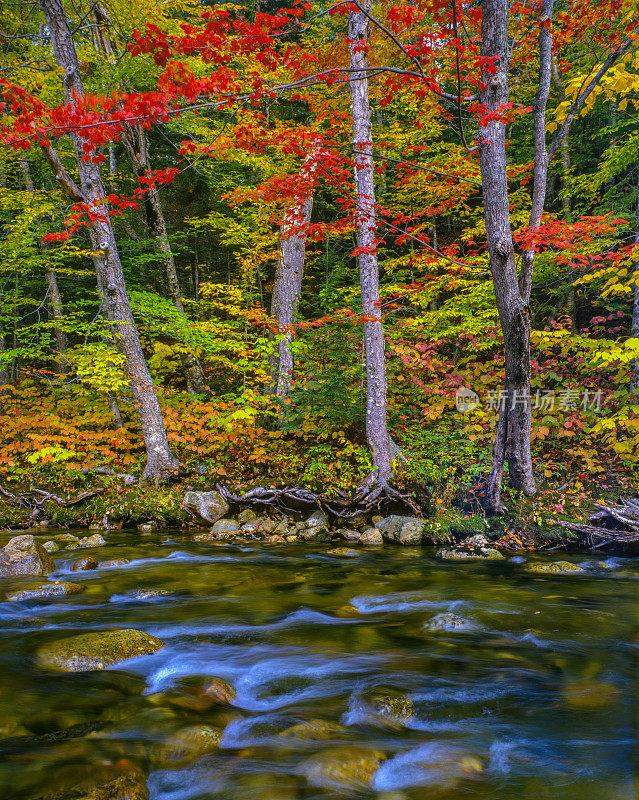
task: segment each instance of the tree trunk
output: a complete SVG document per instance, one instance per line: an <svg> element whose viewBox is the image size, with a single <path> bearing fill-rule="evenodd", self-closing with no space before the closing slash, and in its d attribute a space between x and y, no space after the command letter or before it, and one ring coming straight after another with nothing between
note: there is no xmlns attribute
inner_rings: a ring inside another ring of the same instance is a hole
<svg viewBox="0 0 639 800"><path fill-rule="evenodd" d="M54 331L60 372L63 376L69 373L68 365L64 356L67 348L66 334L61 326L63 315L63 304L57 281L55 270L46 263L45 268L45 273L47 284L48 307L55 324ZM19 163L27 191L35 195L35 189L28 161L21 159ZM39 245L40 251L49 262L50 243L40 240Z"/></svg>
<svg viewBox="0 0 639 800"><path fill-rule="evenodd" d="M364 318L364 336L366 367L366 434L376 472L375 478L380 485L386 485L392 473L392 457L387 425L387 393L384 332L382 323L376 238L376 216L372 132L367 73L368 63L368 19L364 13L350 11L348 19L348 33L351 75L349 82L352 102L354 162L356 202L355 213L362 306ZM364 0L363 9L370 15L371 0Z"/></svg>
<svg viewBox="0 0 639 800"><path fill-rule="evenodd" d="M530 382L530 321L528 305L519 288L510 223L506 161L505 123L496 113L482 131L480 161L487 242L499 316L504 339L505 361L504 399L500 409L493 454L494 459L487 489L487 504L490 510L499 511L503 509L501 502L501 484L505 462L508 463L510 482L528 496L535 493L530 444L531 421ZM481 93L481 103L493 113L509 101L508 77L509 55L507 32L508 28L508 0L483 0L481 57L494 59L495 75L483 70L484 88ZM523 289L529 293L530 280L527 274L522 274Z"/></svg>
<svg viewBox="0 0 639 800"><path fill-rule="evenodd" d="M0 360L0 386L11 384L11 376L9 366L4 360ZM6 351L3 326L2 323L2 319L0 316L0 356L3 356Z"/></svg>
<svg viewBox="0 0 639 800"><path fill-rule="evenodd" d="M153 241L154 249L162 264L164 270L166 295L180 314L185 315L177 272L159 194L156 188L150 188L144 203L144 208L148 232ZM136 174L139 178L151 169L150 165L146 135L140 124L127 126L123 141ZM194 354L189 353L180 356L189 394L204 394L208 390L200 362Z"/></svg>
<svg viewBox="0 0 639 800"><path fill-rule="evenodd" d="M92 233L99 245L98 266L98 279L104 291L106 317L111 326L118 351L125 357L125 370L140 420L147 456L147 462L142 479L157 482L167 479L178 471L179 464L171 453L158 399L144 356L127 294L122 267L110 219L104 211L105 194L99 165L84 160L83 142L76 133L72 137L83 198L93 212ZM63 72L64 101L70 103L84 95L76 52L67 18L60 0L39 0L51 37L56 62ZM62 181L62 167L55 176Z"/></svg>
<svg viewBox="0 0 639 800"><path fill-rule="evenodd" d="M637 281L635 285L631 329L631 338L639 338L639 262L634 264L635 269L634 274ZM635 396L635 404L639 404L639 359L635 359L632 365L632 370L630 384L631 391ZM637 191L637 202L635 224L635 232L634 241L635 245L639 246L639 182L638 180Z"/></svg>
<svg viewBox="0 0 639 800"><path fill-rule="evenodd" d="M278 261L273 289L271 305L271 315L277 323L277 340L269 360L271 377L270 392L281 400L289 394L294 361L291 345L293 337L293 326L297 317L304 267L308 226L310 222L313 205L313 193L312 184L317 165L319 151L317 143L308 153L300 172L300 176L309 182L308 189L300 199L299 203L286 211L280 230Z"/></svg>

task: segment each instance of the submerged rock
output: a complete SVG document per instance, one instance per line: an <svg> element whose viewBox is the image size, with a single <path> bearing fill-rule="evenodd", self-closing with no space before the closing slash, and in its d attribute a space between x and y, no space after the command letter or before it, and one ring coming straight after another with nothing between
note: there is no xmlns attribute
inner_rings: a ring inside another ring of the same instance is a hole
<svg viewBox="0 0 639 800"><path fill-rule="evenodd" d="M104 669L133 657L154 653L166 644L160 639L144 632L134 629L117 629L115 630L91 632L50 642L40 647L36 653L36 662L41 669L62 672L75 672Z"/></svg>
<svg viewBox="0 0 639 800"><path fill-rule="evenodd" d="M98 562L98 568L108 568L118 566L122 566L126 565L130 563L129 559L123 558L115 558L113 559L109 559Z"/></svg>
<svg viewBox="0 0 639 800"><path fill-rule="evenodd" d="M138 601L143 601L168 596L172 596L173 594L170 590L157 588L159 589L142 589L129 591L123 596L125 600Z"/></svg>
<svg viewBox="0 0 639 800"><path fill-rule="evenodd" d="M619 688L612 683L594 680L567 681L562 693L562 704L570 708L579 709L609 708L617 704L621 698L622 694Z"/></svg>
<svg viewBox="0 0 639 800"><path fill-rule="evenodd" d="M44 600L67 596L82 592L87 587L78 583L59 581L32 587L27 589L8 592L6 596L9 601L21 601L41 599Z"/></svg>
<svg viewBox="0 0 639 800"><path fill-rule="evenodd" d="M198 677L184 679L175 686L163 692L148 696L149 701L156 705L170 705L175 707L198 712L205 711L217 705L231 705L236 698L236 692L227 682L219 678L208 678Z"/></svg>
<svg viewBox="0 0 639 800"><path fill-rule="evenodd" d="M470 778L476 778L483 772L484 766L480 759L453 745L436 742L428 742L395 757L385 763L374 778L373 788L379 791L403 789L410 787L427 786L434 797L439 797L441 792L447 794L456 788L461 782Z"/></svg>
<svg viewBox="0 0 639 800"><path fill-rule="evenodd" d="M0 577L19 575L28 575L43 576L53 571L55 567L50 555L36 539L33 535L25 534L11 539L4 548L0 549Z"/></svg>
<svg viewBox="0 0 639 800"><path fill-rule="evenodd" d="M222 734L222 730L206 725L196 725L183 728L171 736L158 749L156 759L159 765L166 767L178 767L187 764L200 756L217 750Z"/></svg>
<svg viewBox="0 0 639 800"><path fill-rule="evenodd" d="M357 558L362 555L361 551L356 550L352 548L342 547L339 547L326 551L326 554L346 558Z"/></svg>
<svg viewBox="0 0 639 800"><path fill-rule="evenodd" d="M443 631L470 630L474 628L474 623L462 617L450 612L442 612L424 624L423 629L430 631Z"/></svg>
<svg viewBox="0 0 639 800"><path fill-rule="evenodd" d="M29 795L34 800L148 800L149 794L145 778L137 772L120 776L105 783L101 772L107 771L112 773L117 770L113 767L99 767L93 766L91 776L80 773L76 764L75 769L75 779L69 774L61 782L69 784L67 788L49 791L42 795L35 796ZM60 780L53 782L59 785Z"/></svg>
<svg viewBox="0 0 639 800"><path fill-rule="evenodd" d="M421 545L424 531L426 526L425 521L417 518L405 516L391 515L375 523L375 528L379 530L382 535L383 539L387 540L396 544L407 546Z"/></svg>
<svg viewBox="0 0 639 800"><path fill-rule="evenodd" d="M482 549L471 550L460 548L442 548L437 551L436 556L438 559L456 561L481 560L502 560L506 557L497 550L493 548L486 547Z"/></svg>
<svg viewBox="0 0 639 800"><path fill-rule="evenodd" d="M356 747L341 747L328 749L314 756L302 763L301 772L311 785L320 788L333 791L354 790L360 791L370 788L375 774L386 756L382 751Z"/></svg>
<svg viewBox="0 0 639 800"><path fill-rule="evenodd" d="M101 547L106 545L107 543L103 536L99 532L89 537L85 537L79 540L76 546L78 548L88 548Z"/></svg>
<svg viewBox="0 0 639 800"><path fill-rule="evenodd" d="M181 507L190 513L199 520L209 525L213 525L229 511L229 505L224 498L219 492L207 492L191 491L186 493Z"/></svg>
<svg viewBox="0 0 639 800"><path fill-rule="evenodd" d="M314 719L300 722L282 731L279 736L283 738L294 738L302 740L316 741L325 740L341 737L347 734L347 729L343 726L337 723L318 719Z"/></svg>
<svg viewBox="0 0 639 800"><path fill-rule="evenodd" d="M578 573L582 573L586 571L583 568L576 564L566 561L559 561L550 563L530 562L525 565L526 571L536 573L545 574Z"/></svg>
<svg viewBox="0 0 639 800"><path fill-rule="evenodd" d="M75 560L70 566L70 571L78 571L93 570L98 567L98 562L92 557L86 557Z"/></svg>

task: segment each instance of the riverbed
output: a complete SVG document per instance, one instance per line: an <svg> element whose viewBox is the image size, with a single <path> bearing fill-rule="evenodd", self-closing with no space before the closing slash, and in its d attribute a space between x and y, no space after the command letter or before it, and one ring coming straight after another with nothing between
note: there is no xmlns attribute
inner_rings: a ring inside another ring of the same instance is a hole
<svg viewBox="0 0 639 800"><path fill-rule="evenodd" d="M326 546L198 543L182 531L163 531L143 536L133 531L106 533L107 547L54 554L57 579L83 583L83 593L46 601L0 602L0 797L4 800L63 797L84 781L108 781L129 771L144 777L152 800L309 800L332 797L407 800L442 798L473 800L630 800L636 797L637 680L639 672L639 559L567 556L585 568L583 573L535 574L526 571L526 560L552 560L540 555L466 563L444 563L427 548L367 547L348 557L328 554ZM136 628L164 641L162 649L103 670L63 674L41 670L33 655L43 643L95 629ZM165 745L181 731L201 725L222 732L216 748L167 763ZM201 704L193 688L214 677L233 687L232 702ZM99 559L126 559L129 563L70 573L71 562L87 554ZM446 613L466 622L450 629L432 623ZM2 589L39 582L43 579L3 579Z"/></svg>

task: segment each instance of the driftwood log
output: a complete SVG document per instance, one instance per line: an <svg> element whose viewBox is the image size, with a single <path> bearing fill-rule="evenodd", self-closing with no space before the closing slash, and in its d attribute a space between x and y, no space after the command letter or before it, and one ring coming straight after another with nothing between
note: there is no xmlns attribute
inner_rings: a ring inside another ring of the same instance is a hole
<svg viewBox="0 0 639 800"><path fill-rule="evenodd" d="M279 489L254 488L243 495L234 494L222 484L218 484L216 488L229 504L251 507L275 507L283 511L296 512L313 508L321 510L339 520L346 520L394 505L402 507L421 516L421 510L409 495L403 494L387 485L382 485L361 489L351 496L341 492L334 496L328 496L298 487Z"/></svg>
<svg viewBox="0 0 639 800"><path fill-rule="evenodd" d="M639 498L620 498L619 503L613 506L609 506L602 503L595 503L596 511L588 518L588 524L575 523L564 521L559 522L563 527L581 534L588 545L595 549L603 548L608 545L639 545Z"/></svg>

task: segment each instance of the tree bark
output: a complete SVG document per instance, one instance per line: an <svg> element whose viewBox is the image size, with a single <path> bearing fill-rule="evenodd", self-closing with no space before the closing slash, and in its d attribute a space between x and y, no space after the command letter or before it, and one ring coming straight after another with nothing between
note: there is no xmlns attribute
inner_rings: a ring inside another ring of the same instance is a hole
<svg viewBox="0 0 639 800"><path fill-rule="evenodd" d="M530 320L527 297L523 297L519 287L511 232L507 183L505 123L498 115L498 109L509 101L508 75L509 59L508 36L508 0L483 0L481 57L494 59L495 74L483 69L484 88L481 93L481 102L490 112L497 112L483 129L480 156L485 221L490 264L505 349L505 370L504 397L500 409L493 455L493 465L487 488L487 505L490 510L502 511L501 486L505 462L508 463L510 482L528 496L535 493L530 444L531 421L530 382ZM527 288L528 278L522 274L522 284Z"/></svg>
<svg viewBox="0 0 639 800"><path fill-rule="evenodd" d="M308 181L308 187L301 197L299 203L286 211L280 228L278 261L273 289L271 305L271 316L277 323L276 342L269 360L271 379L269 391L279 399L285 398L290 390L294 361L291 345L293 338L293 326L297 318L304 268L307 234L313 207L313 181L317 166L320 145L315 144L308 153L300 171L300 176L304 181Z"/></svg>
<svg viewBox="0 0 639 800"><path fill-rule="evenodd" d="M635 262L634 267L635 269L634 274L637 281L635 285L633 301L633 307L631 327L631 338L639 338L639 262ZM632 365L632 370L630 384L631 391L635 396L634 400L635 404L639 404L639 359L635 359ZM639 246L639 181L638 179L637 192L637 201L635 223L635 227L634 244Z"/></svg>
<svg viewBox="0 0 639 800"><path fill-rule="evenodd" d="M144 208L148 233L153 241L153 247L163 266L166 295L180 314L185 315L178 277L163 210L157 189L150 188L144 202ZM133 125L128 125L122 139L136 174L139 177L150 171L147 137L140 123ZM200 362L194 354L190 353L180 356L189 394L204 394L207 390L206 381Z"/></svg>
<svg viewBox="0 0 639 800"><path fill-rule="evenodd" d="M385 346L379 290L379 274L376 239L376 217L372 131L367 72L368 62L368 19L365 13L350 11L348 19L348 33L351 74L349 81L352 105L354 165L356 201L355 213L362 306L364 318L364 336L366 367L366 434L376 472L375 478L380 485L386 485L392 474L392 462L390 442L387 427L387 389L385 359ZM364 0L362 7L368 15L371 10L371 0Z"/></svg>
<svg viewBox="0 0 639 800"><path fill-rule="evenodd" d="M61 326L63 317L63 304L57 281L55 269L50 267L46 262L45 271L47 286L48 307L55 324L54 332L60 372L63 376L69 373L68 365L64 355L67 348L66 334ZM25 185L28 192L35 195L35 189L28 161L21 159L19 163ZM44 257L49 261L50 243L40 239L39 248Z"/></svg>
<svg viewBox="0 0 639 800"><path fill-rule="evenodd" d="M166 480L178 471L179 463L171 454L158 398L144 356L139 336L131 310L117 245L105 205L105 194L99 166L91 161L84 161L83 142L77 134L72 135L82 196L93 214L91 233L99 244L98 267L98 280L104 291L106 317L111 326L117 349L125 358L124 367L139 417L147 455L147 463L141 479L156 482ZM63 71L63 90L65 102L71 103L84 96L76 52L68 22L61 0L40 0L52 42L56 63ZM64 181L61 167L56 174L58 180Z"/></svg>

